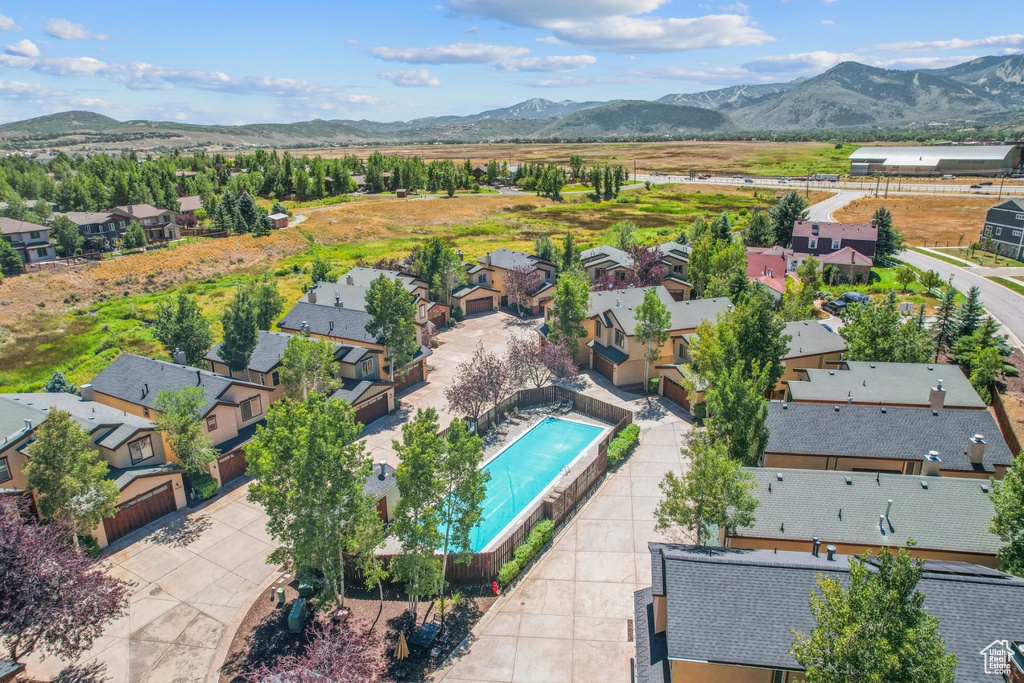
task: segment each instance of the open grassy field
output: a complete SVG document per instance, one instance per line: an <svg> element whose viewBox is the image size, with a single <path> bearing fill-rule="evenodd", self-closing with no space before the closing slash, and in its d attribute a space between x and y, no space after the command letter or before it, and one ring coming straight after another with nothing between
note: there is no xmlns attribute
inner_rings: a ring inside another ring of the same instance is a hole
<svg viewBox="0 0 1024 683"><path fill-rule="evenodd" d="M833 144L819 142L667 141L652 143L483 144L447 145L403 145L380 147L382 153L406 156L417 155L425 160L469 158L475 165L494 159L511 163L567 163L570 155L580 154L588 166L598 163L623 164L632 173L634 161L638 172L687 173L691 170L758 175L805 175L809 173L845 173L849 171L848 157L860 145L845 145L837 150ZM367 147L330 148L303 150L310 155L319 154L326 157L355 154L365 159L377 148Z"/></svg>
<svg viewBox="0 0 1024 683"><path fill-rule="evenodd" d="M978 240L987 210L995 203L992 198L956 196L893 196L887 199L865 198L856 200L834 213L837 220L849 222L868 222L875 210L881 206L885 206L892 211L895 225L902 230L908 245L939 246L957 246L961 238L964 245Z"/></svg>
<svg viewBox="0 0 1024 683"><path fill-rule="evenodd" d="M89 380L120 352L166 357L149 330L154 306L182 288L193 291L211 322L217 319L239 283L268 270L274 273L288 310L309 283L308 270L317 248L332 262L339 273L360 261L371 263L385 256L402 256L435 234L453 242L469 261L499 247L530 249L536 235L547 234L559 238L569 229L582 247L605 243L612 223L628 218L641 226L639 238L649 244L671 240L699 214L711 219L728 210L741 230L753 208L770 206L776 198L771 191L733 186L711 194L677 186L660 186L651 191L639 190L624 193L621 201L596 202L585 196L571 196L560 202L538 197L473 196L406 201L385 197L361 198L337 205L309 210L306 222L261 239L243 235L188 244L65 269L7 278L0 285L0 391L38 390L55 368L63 370L78 384Z"/></svg>

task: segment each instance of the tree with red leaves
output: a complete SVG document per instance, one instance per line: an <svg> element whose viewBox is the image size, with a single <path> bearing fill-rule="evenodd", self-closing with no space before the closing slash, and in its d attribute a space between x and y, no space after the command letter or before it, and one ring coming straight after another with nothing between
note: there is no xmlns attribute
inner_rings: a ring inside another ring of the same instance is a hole
<svg viewBox="0 0 1024 683"><path fill-rule="evenodd" d="M572 381L578 376L578 370L572 360L563 344L552 343L539 337L535 339L525 336L514 336L509 341L506 362L511 374L521 378L524 384L529 384L537 388L541 388L557 378Z"/></svg>
<svg viewBox="0 0 1024 683"><path fill-rule="evenodd" d="M544 276L538 269L527 266L517 266L508 271L505 277L504 286L510 306L514 306L518 315L522 317L527 305L527 299L538 291L544 284Z"/></svg>
<svg viewBox="0 0 1024 683"><path fill-rule="evenodd" d="M337 625L330 623L322 627L316 627L304 653L282 657L270 668L265 664L245 677L252 683L265 683L269 681L284 683L371 683L381 680L385 667L385 658L381 656L376 642L370 637L346 624Z"/></svg>
<svg viewBox="0 0 1024 683"><path fill-rule="evenodd" d="M496 409L499 404L513 393L521 385L521 378L511 372L505 359L493 353L487 352L480 342L471 360L457 366L457 381L445 389L445 396L451 410L477 420L486 406L490 404Z"/></svg>
<svg viewBox="0 0 1024 683"><path fill-rule="evenodd" d="M0 639L6 647L9 660L16 661L37 650L70 661L91 648L106 624L128 612L128 585L103 573L98 563L73 546L73 529L59 520L44 525L27 513L26 504L9 498L0 500Z"/></svg>
<svg viewBox="0 0 1024 683"><path fill-rule="evenodd" d="M664 279L664 267L662 262L664 255L658 247L646 248L642 246L637 246L632 249L631 254L633 260L632 267L632 274L638 286L643 287L660 285Z"/></svg>

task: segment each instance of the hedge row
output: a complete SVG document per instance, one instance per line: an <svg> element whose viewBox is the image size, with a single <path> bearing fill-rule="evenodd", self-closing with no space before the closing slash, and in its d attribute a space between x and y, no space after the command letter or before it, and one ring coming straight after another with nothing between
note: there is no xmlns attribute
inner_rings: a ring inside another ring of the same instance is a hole
<svg viewBox="0 0 1024 683"><path fill-rule="evenodd" d="M523 544L518 547L514 553L514 559L504 564L499 571L498 579L501 584L506 585L511 582L540 550L554 536L554 521L546 519L537 523Z"/></svg>
<svg viewBox="0 0 1024 683"><path fill-rule="evenodd" d="M607 461L608 467L614 466L627 456L637 443L639 438L640 430L638 425L631 423L624 428L609 444L607 455Z"/></svg>

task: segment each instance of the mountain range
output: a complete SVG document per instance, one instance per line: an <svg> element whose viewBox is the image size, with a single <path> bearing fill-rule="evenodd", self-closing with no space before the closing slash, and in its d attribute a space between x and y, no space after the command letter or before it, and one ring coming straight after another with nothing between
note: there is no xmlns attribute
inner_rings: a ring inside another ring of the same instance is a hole
<svg viewBox="0 0 1024 683"><path fill-rule="evenodd" d="M624 100L578 102L531 99L512 106L465 116L442 116L394 122L359 120L316 120L296 123L223 126L137 120L124 122L91 112L76 110L0 125L0 145L9 149L51 148L103 148L162 149L213 146L270 146L287 147L371 143L533 140L661 138L740 135L752 133L834 130L885 131L932 126L985 126L1020 120L1024 99L1024 55L982 57L944 69L889 70L846 61L815 77L798 79L785 83L742 85L689 94L669 94L656 101Z"/></svg>

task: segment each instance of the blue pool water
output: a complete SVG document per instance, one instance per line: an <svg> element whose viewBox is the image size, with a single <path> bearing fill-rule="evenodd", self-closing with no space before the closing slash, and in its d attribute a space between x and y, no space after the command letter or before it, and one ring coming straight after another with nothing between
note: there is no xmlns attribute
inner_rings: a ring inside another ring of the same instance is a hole
<svg viewBox="0 0 1024 683"><path fill-rule="evenodd" d="M474 529L472 541L474 551L481 551L520 513L531 504L582 451L603 432L603 428L547 416L482 468L490 473L481 523Z"/></svg>

